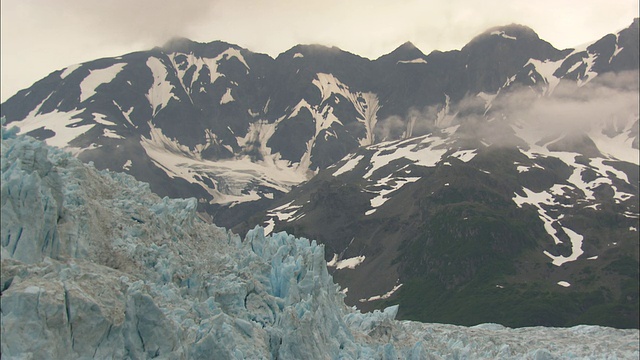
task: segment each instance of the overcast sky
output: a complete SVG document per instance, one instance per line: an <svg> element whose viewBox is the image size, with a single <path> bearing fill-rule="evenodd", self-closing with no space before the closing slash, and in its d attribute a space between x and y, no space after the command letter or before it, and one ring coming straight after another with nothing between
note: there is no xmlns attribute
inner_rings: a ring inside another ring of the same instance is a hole
<svg viewBox="0 0 640 360"><path fill-rule="evenodd" d="M299 43L314 43L336 46L344 50L372 59L389 52L406 41L411 41L427 55L430 51L459 49L475 36L490 27L515 23L527 25L557 48L568 48L598 39L604 35L627 27L638 14L638 0L409 0L174 0L1 0L1 100L5 101L19 90L25 88L54 71L70 65L103 57L116 56L161 45L173 36L183 36L199 42L222 40L239 45L255 52L267 53L273 57Z"/></svg>

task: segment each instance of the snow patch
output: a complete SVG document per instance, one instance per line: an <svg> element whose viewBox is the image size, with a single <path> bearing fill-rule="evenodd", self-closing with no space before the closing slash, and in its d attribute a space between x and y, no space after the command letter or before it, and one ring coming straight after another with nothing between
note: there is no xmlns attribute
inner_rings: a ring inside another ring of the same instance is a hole
<svg viewBox="0 0 640 360"><path fill-rule="evenodd" d="M555 89L560 82L560 79L553 75L555 72L562 64L565 59L561 59L556 61L531 59L525 65L533 64L535 68L537 73L541 75L545 82L547 86L545 90L544 95L548 96L552 94Z"/></svg>
<svg viewBox="0 0 640 360"><path fill-rule="evenodd" d="M106 115L97 113L92 113L93 117L95 122L106 126L117 126L117 124L111 121L106 120Z"/></svg>
<svg viewBox="0 0 640 360"><path fill-rule="evenodd" d="M543 253L547 256L552 259L552 264L557 266L561 266L565 263L570 262L577 260L579 256L583 254L582 245L584 237L581 235L570 229L563 227L563 229L568 236L569 236L572 248L571 250L572 252L570 256L562 256L564 255L557 256L552 254L545 250Z"/></svg>
<svg viewBox="0 0 640 360"><path fill-rule="evenodd" d="M359 115L357 119L364 125L366 130L365 137L359 140L361 146L366 146L374 143L374 129L377 122L377 113L381 106L378 98L376 94L369 92L352 92L347 85L343 84L341 81L331 74L322 73L318 73L312 82L321 92L322 100L323 104L329 97L334 94L342 95L352 104ZM316 113L320 110L316 108Z"/></svg>
<svg viewBox="0 0 640 360"><path fill-rule="evenodd" d="M98 86L106 83L110 83L124 67L125 67L126 63L118 63L103 69L99 69L91 70L88 76L84 78L80 84L80 88L81 92L80 97L80 102L83 102L88 99L95 95Z"/></svg>
<svg viewBox="0 0 640 360"><path fill-rule="evenodd" d="M370 162L371 164L364 178L367 179L371 177L375 171L390 163L394 160L403 158L412 161L414 165L426 167L435 167L442 157L447 151L445 139L430 134L415 138L384 142L369 147L369 149L376 151L372 154Z"/></svg>
<svg viewBox="0 0 640 360"><path fill-rule="evenodd" d="M506 31L495 31L491 32L491 35L495 35L500 36L506 39L513 40L517 40L517 38L509 35L504 32Z"/></svg>
<svg viewBox="0 0 640 360"><path fill-rule="evenodd" d="M450 157L458 158L460 160L464 162L468 162L474 158L477 154L477 149L473 149L471 150L460 150L450 155Z"/></svg>
<svg viewBox="0 0 640 360"><path fill-rule="evenodd" d="M399 284L395 286L390 290L390 291L384 294L380 295L373 296L366 299L361 299L358 301L363 302L369 302L384 299L386 299L393 295L403 284Z"/></svg>
<svg viewBox="0 0 640 360"><path fill-rule="evenodd" d="M266 236L270 235L273 231L275 226L275 221L272 219L270 219L266 221L266 226L264 226L264 235Z"/></svg>
<svg viewBox="0 0 640 360"><path fill-rule="evenodd" d="M381 206L390 199L388 195L398 190L408 183L416 182L416 181L420 180L420 177L393 177L393 175L390 175L381 179L373 185L368 187L369 192L377 193L377 196L371 199L370 203L373 208L377 208ZM367 211L364 215L369 215L374 212ZM382 188L378 190L372 190L378 188Z"/></svg>
<svg viewBox="0 0 640 360"><path fill-rule="evenodd" d="M290 202L285 204L267 211L265 216L274 219L278 219L278 221L282 221L286 222L288 221L292 221L297 212L303 207L299 205L292 205L293 201Z"/></svg>
<svg viewBox="0 0 640 360"><path fill-rule="evenodd" d="M515 164L517 165L516 170L519 172L517 173L522 173L530 171L533 168L544 169L543 167L537 164L534 164L530 166L522 165L521 165L518 163Z"/></svg>
<svg viewBox="0 0 640 360"><path fill-rule="evenodd" d="M60 78L63 79L64 79L76 70L81 67L81 64L74 64L76 65L72 65L64 69L64 71L60 74Z"/></svg>
<svg viewBox="0 0 640 360"><path fill-rule="evenodd" d="M341 260L338 260L338 255L335 253L331 261L327 263L327 267L334 267L338 270L347 269L355 269L359 265L363 263L365 259L365 255L350 258Z"/></svg>
<svg viewBox="0 0 640 360"><path fill-rule="evenodd" d="M116 133L114 130L105 128L104 130L103 128L103 136L105 137L117 139L124 139L126 138Z"/></svg>
<svg viewBox="0 0 640 360"><path fill-rule="evenodd" d="M423 58L415 58L417 59L407 60L403 60L397 61L397 64L427 64L427 61Z"/></svg>
<svg viewBox="0 0 640 360"><path fill-rule="evenodd" d="M134 109L134 107L133 106L128 109L129 110L125 112L119 104L114 100L113 103L120 111L123 115L128 124L130 124L132 127L137 128L137 126L133 124L132 120L131 120L130 116Z"/></svg>
<svg viewBox="0 0 640 360"><path fill-rule="evenodd" d="M248 64L241 53L242 52L238 49L234 48L229 48L222 53L218 56L228 60L228 59L235 58L241 62L245 67L248 71L250 68Z"/></svg>
<svg viewBox="0 0 640 360"><path fill-rule="evenodd" d="M221 98L220 103L220 105L226 104L230 102L234 101L234 99L231 94L231 89L229 88L228 87L225 93Z"/></svg>
<svg viewBox="0 0 640 360"><path fill-rule="evenodd" d="M153 117L163 108L166 107L169 101L173 98L179 100L173 93L174 86L167 80L168 75L168 71L164 64L156 57L149 57L146 63L147 67L151 70L153 78L153 82L146 96L152 109Z"/></svg>
<svg viewBox="0 0 640 360"><path fill-rule="evenodd" d="M350 171L353 170L364 157L363 155L358 155L354 157L353 155L349 155L349 160L336 171L333 174L334 178L340 175Z"/></svg>
<svg viewBox="0 0 640 360"><path fill-rule="evenodd" d="M185 146L163 134L162 131L149 122L150 132L150 139L143 137L140 142L150 159L171 178L181 178L191 183L199 185L213 197L212 203L225 204L234 204L262 199L256 189L264 187L281 192L288 192L292 187L308 179L306 173L300 172L287 161L282 160L264 149L261 150L264 155L263 161L255 162L248 156L237 157L229 160L206 160L201 157L201 151L207 148L208 144L202 144L193 149ZM274 124L253 123L245 138L237 138L240 147L252 143L251 139L270 136ZM214 134L210 134L208 142L213 143L219 143ZM202 179L209 178L214 184L214 189ZM266 141L261 141L262 146L266 146Z"/></svg>
<svg viewBox="0 0 640 360"><path fill-rule="evenodd" d="M552 238L555 244L561 244L562 242L557 235L557 231L554 225L559 226L569 238L572 246L572 252L570 256L556 256L545 250L542 252L547 256L552 259L552 263L558 267L565 263L577 260L579 256L585 252L582 249L583 236L564 226L558 221L562 218L562 214L555 217L551 216L544 206L558 205L554 199L553 195L545 191L537 193L523 187L522 189L526 196L522 196L516 193L512 200L520 207L525 204L529 204L535 206L538 212L539 218L543 221L544 227L547 232Z"/></svg>
<svg viewBox="0 0 640 360"><path fill-rule="evenodd" d="M82 113L82 110L76 110L68 112L60 112L56 110L49 113L36 115L38 110L42 104L29 114L23 120L11 123L12 126L16 126L20 129L19 134L25 134L31 131L41 128L55 132L55 136L49 138L45 140L48 145L60 148L67 148L72 140L92 129L96 124L92 124L78 125L83 120L75 117Z"/></svg>

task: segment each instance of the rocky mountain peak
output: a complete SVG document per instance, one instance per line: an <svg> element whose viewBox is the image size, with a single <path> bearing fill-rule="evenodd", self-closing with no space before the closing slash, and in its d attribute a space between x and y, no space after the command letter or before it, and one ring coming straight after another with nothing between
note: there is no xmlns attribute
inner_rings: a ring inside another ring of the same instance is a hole
<svg viewBox="0 0 640 360"><path fill-rule="evenodd" d="M389 62L397 63L400 62L405 63L414 62L416 63L421 62L426 63L425 59L426 55L409 40L398 47L390 53L380 57L375 61L384 63Z"/></svg>
<svg viewBox="0 0 640 360"><path fill-rule="evenodd" d="M187 53L185 54L193 53L195 56L212 58L229 49L242 50L246 50L237 45L222 41L217 40L206 43L197 42L183 37L178 37L168 40L161 48L163 51L169 53L174 52Z"/></svg>

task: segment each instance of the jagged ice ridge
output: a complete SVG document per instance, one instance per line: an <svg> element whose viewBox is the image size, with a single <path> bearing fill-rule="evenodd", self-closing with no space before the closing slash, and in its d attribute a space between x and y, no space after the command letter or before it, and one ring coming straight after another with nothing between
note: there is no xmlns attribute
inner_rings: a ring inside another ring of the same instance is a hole
<svg viewBox="0 0 640 360"><path fill-rule="evenodd" d="M197 217L195 199L161 199L149 191L149 186L125 174L97 170L65 152L2 127L2 214L1 349L5 359L53 358L280 359L386 359L529 358L533 359L574 358L639 358L638 330L621 330L596 326L509 329L493 323L469 327L393 320L398 307L364 314L343 304L344 295L328 273L322 244L282 233L265 236L262 228L253 229L244 240Z"/></svg>

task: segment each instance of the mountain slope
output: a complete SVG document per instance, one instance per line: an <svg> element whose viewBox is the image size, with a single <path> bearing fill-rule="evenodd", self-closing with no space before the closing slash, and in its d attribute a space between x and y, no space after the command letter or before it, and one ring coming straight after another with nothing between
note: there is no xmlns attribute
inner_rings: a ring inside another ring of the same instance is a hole
<svg viewBox="0 0 640 360"><path fill-rule="evenodd" d="M487 139L476 139L480 146L472 149L455 146L470 143L462 125L449 137L444 130L440 136L426 136L381 144L363 149L289 193L279 202L286 203L266 212L263 221L268 230L284 230L316 238L327 246L327 260L335 255L338 263L360 258L355 268L336 268L334 278L349 289L347 302L365 309L381 305L366 300L385 294L403 284L398 293L402 316L415 319L472 324L489 320L512 325L569 325L575 320L621 326L637 326L637 267L629 266L622 274L608 270L621 260L637 264L638 198L637 164L598 154L594 156L548 147L507 147L500 144L482 145ZM523 296L531 296L531 292L556 294L570 304L566 312L554 318L541 317L556 305L553 298L535 301L539 314L526 307ZM594 305L588 300L600 305L617 304L625 308L617 315L609 314L607 319L575 318ZM481 310L476 307L499 303L505 295L511 296L510 312ZM467 302L479 292L487 293L485 302ZM446 314L461 307L461 300L470 313ZM599 299L574 300L594 291ZM520 140L521 145L536 144L530 139ZM532 132L513 127L525 134ZM515 134L511 142L519 143Z"/></svg>
<svg viewBox="0 0 640 360"><path fill-rule="evenodd" d="M358 150L283 197L268 211L247 221L247 225L259 222L274 232L282 230L318 239L327 246L327 260L334 259L334 278L348 289L346 302L367 310L399 302L401 318L468 324L493 321L514 326L534 325L563 326L584 322L624 327L638 327L638 138L638 72L625 70L598 73L594 70L600 59L611 59L612 53L600 52L594 44L587 50L557 52L564 58L520 59L521 68L495 92L482 92L440 109L440 113L416 112L412 127L426 129L429 134L380 143ZM512 41L509 27L499 30L492 29L474 40L473 45Z"/></svg>
<svg viewBox="0 0 640 360"><path fill-rule="evenodd" d="M84 161L93 161L97 167L126 171L140 179L150 182L153 190L162 195L198 197L203 208L214 214L219 204L233 206L249 202L253 207L285 193L294 185L309 179L317 169L326 167L364 143L371 143L378 101L375 94L365 90L368 75L367 60L339 50L316 46L298 46L274 59L222 42L200 44L177 38L161 48L77 65L53 73L29 89L20 92L2 105L2 115L28 133L57 146L68 148Z"/></svg>

